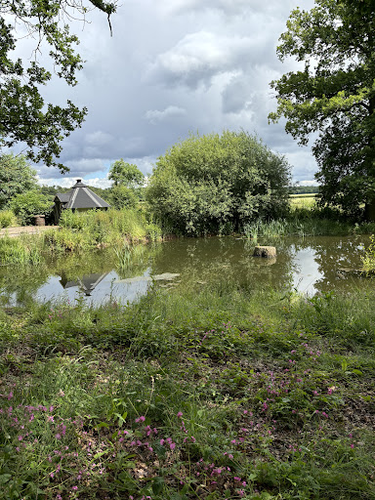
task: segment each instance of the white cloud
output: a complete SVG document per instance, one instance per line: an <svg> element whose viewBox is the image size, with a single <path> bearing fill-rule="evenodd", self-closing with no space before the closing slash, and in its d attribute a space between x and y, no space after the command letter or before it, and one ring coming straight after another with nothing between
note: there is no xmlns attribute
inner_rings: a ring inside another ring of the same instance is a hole
<svg viewBox="0 0 375 500"><path fill-rule="evenodd" d="M112 181L105 179L97 177L98 178L93 178L85 180L85 178L83 181L86 185L99 188L104 189L108 188L112 186Z"/></svg>
<svg viewBox="0 0 375 500"><path fill-rule="evenodd" d="M181 117L186 115L186 109L176 106L169 106L162 111L158 110L148 110L145 115L146 119L151 123L155 123L170 119L177 118Z"/></svg>
<svg viewBox="0 0 375 500"><path fill-rule="evenodd" d="M172 48L159 55L149 69L146 78L146 82L172 86L183 85L196 90L201 84L208 86L212 83L212 78L217 75L240 70L249 65L250 59L254 64L258 58L261 63L260 55L263 51L262 41L252 37L233 35L234 36L220 35L206 31L202 31L186 35ZM249 58L252 53L252 59Z"/></svg>

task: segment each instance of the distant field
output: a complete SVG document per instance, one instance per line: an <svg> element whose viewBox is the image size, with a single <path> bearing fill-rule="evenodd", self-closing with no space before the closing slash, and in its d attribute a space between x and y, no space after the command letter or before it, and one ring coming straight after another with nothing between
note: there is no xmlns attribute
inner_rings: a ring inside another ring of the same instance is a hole
<svg viewBox="0 0 375 500"><path fill-rule="evenodd" d="M291 207L294 208L312 208L317 205L316 204L316 193L309 193L305 194L294 194L290 195L290 199Z"/></svg>

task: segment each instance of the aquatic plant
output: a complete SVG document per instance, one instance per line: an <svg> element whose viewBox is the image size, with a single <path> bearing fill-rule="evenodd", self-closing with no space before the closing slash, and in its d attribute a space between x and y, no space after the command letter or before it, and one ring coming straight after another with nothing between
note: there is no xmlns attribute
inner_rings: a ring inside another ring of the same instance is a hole
<svg viewBox="0 0 375 500"><path fill-rule="evenodd" d="M365 254L362 258L363 270L367 273L373 273L375 270L375 236L374 234L370 236L370 242L371 242L367 249L366 248Z"/></svg>

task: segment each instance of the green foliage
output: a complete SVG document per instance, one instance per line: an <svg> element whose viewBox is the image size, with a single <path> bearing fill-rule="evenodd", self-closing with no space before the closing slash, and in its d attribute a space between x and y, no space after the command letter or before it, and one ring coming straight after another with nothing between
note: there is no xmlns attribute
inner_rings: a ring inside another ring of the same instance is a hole
<svg viewBox="0 0 375 500"><path fill-rule="evenodd" d="M288 30L281 35L281 44L276 51L282 61L290 55L304 64L304 70L291 72L270 84L277 91L278 111L269 115L270 120L277 121L283 115L286 119L286 130L303 145L307 144L309 134L319 132L313 151L320 169L316 176L321 185L320 192L321 196L320 203L340 207L347 213L358 216L365 204L368 217L375 218L375 191L374 158L375 130L374 47L375 11L372 2L354 2L350 0L316 0L313 8L308 12L297 9L292 12L287 23Z"/></svg>
<svg viewBox="0 0 375 500"><path fill-rule="evenodd" d="M285 213L287 206L287 186L289 178L289 167L285 159L273 153L256 138L243 131L238 133L225 131L222 135L214 134L204 136L192 135L186 140L173 146L164 156L159 157L147 190L147 197L156 218L163 226L174 232L191 235L227 233L233 230L241 230L245 224L256 218L268 219Z"/></svg>
<svg viewBox="0 0 375 500"><path fill-rule="evenodd" d="M26 159L23 155L16 156L12 154L0 155L0 209L8 206L11 199L18 194L37 188L36 171L32 169L26 160Z"/></svg>
<svg viewBox="0 0 375 500"><path fill-rule="evenodd" d="M141 172L136 165L127 163L122 159L116 161L111 165L108 178L113 181L115 186L124 186L128 188L134 188L144 183L144 176Z"/></svg>
<svg viewBox="0 0 375 500"><path fill-rule="evenodd" d="M38 265L41 261L41 253L37 243L35 240L31 239L9 238L8 236L0 238L0 263L3 265Z"/></svg>
<svg viewBox="0 0 375 500"><path fill-rule="evenodd" d="M49 197L35 191L27 191L27 192L19 194L13 197L10 203L10 207L22 223L24 225L34 224L33 216L38 215L43 215L48 216L52 211L53 207Z"/></svg>
<svg viewBox="0 0 375 500"><path fill-rule="evenodd" d="M127 209L119 210L111 209L106 211L92 210L85 212L73 212L69 210L63 211L60 220L61 231L47 231L43 236L46 241L46 245L57 250L82 251L99 246L114 245L122 245L125 239L130 242L148 239L156 233L160 236L161 230L157 231L153 225L148 224L141 212L133 209Z"/></svg>
<svg viewBox="0 0 375 500"><path fill-rule="evenodd" d="M365 256L362 258L363 270L368 273L374 273L375 271L375 235L373 235L369 238L371 242L368 248L366 249Z"/></svg>
<svg viewBox="0 0 375 500"><path fill-rule="evenodd" d="M4 210L0 211L0 229L15 226L17 225L17 219L13 211L11 210Z"/></svg>
<svg viewBox="0 0 375 500"><path fill-rule="evenodd" d="M36 35L35 49L37 54L46 45L57 76L63 79L68 85L73 86L77 83L76 74L82 67L83 61L74 49L79 40L77 36L70 34L68 25L62 20L65 12L70 20L76 15L84 17L92 4L109 16L116 10L114 3L97 0L91 0L86 7L80 0L72 4L68 1L54 2L40 2L36 0L21 1L16 0L12 2L2 2L0 22L1 43L0 60L0 129L1 145L11 147L16 143L26 143L28 150L27 157L36 162L42 161L48 166L56 166L63 171L69 169L57 161L62 148L60 142L76 128L80 126L87 112L86 108L79 109L68 99L66 107L45 103L40 88L51 80L53 74L42 66L38 60L16 59L13 54L17 47L17 26L21 25L30 36Z"/></svg>
<svg viewBox="0 0 375 500"><path fill-rule="evenodd" d="M124 208L135 208L138 202L138 198L133 189L131 189L122 184L114 186L110 191L109 201L111 205L114 209L120 210Z"/></svg>

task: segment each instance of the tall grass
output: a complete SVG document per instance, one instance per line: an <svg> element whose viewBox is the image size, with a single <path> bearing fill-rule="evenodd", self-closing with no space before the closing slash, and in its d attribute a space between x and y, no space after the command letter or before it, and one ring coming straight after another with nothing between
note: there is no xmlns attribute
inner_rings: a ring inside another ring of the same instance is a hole
<svg viewBox="0 0 375 500"><path fill-rule="evenodd" d="M4 210L0 211L0 229L2 228L6 228L14 226L17 226L18 223L17 218L12 210Z"/></svg>
<svg viewBox="0 0 375 500"><path fill-rule="evenodd" d="M288 216L282 219L268 221L262 220L255 220L244 227L243 230L244 235L255 242L262 236L269 237L294 236L302 237L309 236L334 236L356 234L367 234L375 231L375 223L364 222L355 224L350 221L344 220L340 214L335 211L324 209L317 209L295 208Z"/></svg>
<svg viewBox="0 0 375 500"><path fill-rule="evenodd" d="M6 236L1 238L0 239L0 265L37 265L41 263L42 259L40 248L37 241L31 237L13 238Z"/></svg>
<svg viewBox="0 0 375 500"><path fill-rule="evenodd" d="M72 212L67 210L63 212L60 220L60 224L63 228L78 231L82 234L85 240L94 244L108 243L109 244L119 243L125 238L129 241L136 241L150 239L155 240L161 237L161 230L154 224L148 224L144 216L141 212L134 209L114 210L113 209L106 211L99 211L91 210L87 212Z"/></svg>

